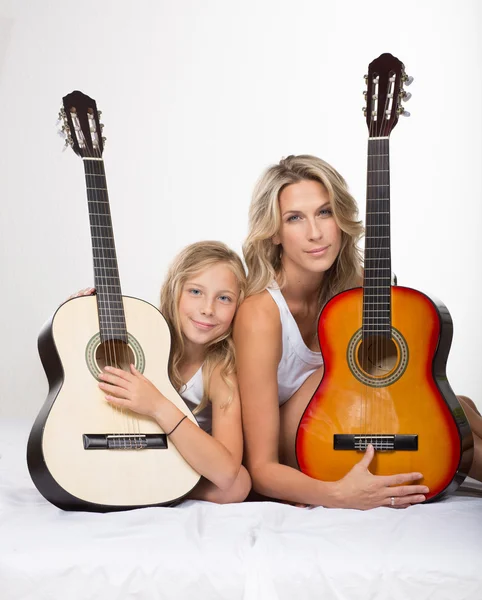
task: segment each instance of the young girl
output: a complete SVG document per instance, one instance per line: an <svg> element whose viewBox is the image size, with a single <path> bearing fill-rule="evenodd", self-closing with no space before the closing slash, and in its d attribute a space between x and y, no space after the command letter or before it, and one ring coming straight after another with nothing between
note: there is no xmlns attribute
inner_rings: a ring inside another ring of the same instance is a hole
<svg viewBox="0 0 482 600"><path fill-rule="evenodd" d="M294 439L301 416L322 378L323 364L317 334L317 322L322 307L336 293L362 284L361 258L356 245L363 231L355 201L349 193L344 179L328 164L315 156L290 156L268 169L256 185L250 210L249 233L243 248L248 269L248 297L238 311L234 329L238 376L242 403L247 465L256 491L269 497L306 504L365 509L381 506L403 507L424 501L428 488L415 482L422 477L422 473L409 473L390 476L374 476L368 469L375 452L370 444L361 461L341 480L334 482L318 481L297 470ZM459 397L474 432L475 458L470 476L481 478L481 450L482 420L471 401Z"/></svg>
<svg viewBox="0 0 482 600"><path fill-rule="evenodd" d="M171 381L197 418L200 428L186 419L181 411L155 388L153 384L131 365L131 373L108 366L100 377L99 387L105 392L107 402L114 406L128 409L156 420L189 464L204 477L188 497L219 503L240 502L246 498L251 486L250 476L241 464L243 447L240 404L235 371L234 348L231 336L233 316L244 297L246 280L243 265L238 255L220 242L204 241L187 246L177 257L170 268L161 291L161 311L170 326L172 341L169 374ZM91 288L80 293L93 293Z"/></svg>

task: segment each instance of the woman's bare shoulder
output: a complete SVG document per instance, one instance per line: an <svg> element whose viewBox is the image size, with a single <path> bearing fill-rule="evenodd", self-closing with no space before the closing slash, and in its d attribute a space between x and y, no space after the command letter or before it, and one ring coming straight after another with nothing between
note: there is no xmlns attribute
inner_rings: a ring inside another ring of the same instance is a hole
<svg viewBox="0 0 482 600"><path fill-rule="evenodd" d="M235 322L235 326L240 323L245 324L253 322L262 327L266 326L270 327L280 323L279 314L279 310L268 291L264 291L249 297L242 303L237 312Z"/></svg>

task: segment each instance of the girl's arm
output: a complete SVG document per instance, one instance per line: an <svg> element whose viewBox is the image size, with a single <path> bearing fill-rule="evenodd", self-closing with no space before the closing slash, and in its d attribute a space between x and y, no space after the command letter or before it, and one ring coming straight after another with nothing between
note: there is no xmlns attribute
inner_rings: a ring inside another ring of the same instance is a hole
<svg viewBox="0 0 482 600"><path fill-rule="evenodd" d="M325 482L314 479L293 468L279 463L279 446L280 424L277 379L277 370L282 350L281 326L277 307L266 293L246 299L238 310L235 320L234 335L239 386L241 396L247 465L255 490L264 495L293 502L333 507L370 508L383 505L390 505L390 496L397 496L397 506L403 506L424 500L425 486L411 486L389 487L419 479L422 474L416 473L386 477L374 476L367 469L373 455L373 447L369 448L363 459L340 481Z"/></svg>
<svg viewBox="0 0 482 600"><path fill-rule="evenodd" d="M207 433L187 419L183 420L169 437L187 462L199 473L222 490L228 490L235 481L241 465L242 443L242 431L239 395L235 378L231 377L233 398L229 406L224 406L230 394L230 390L219 374L219 369L215 369L211 381L211 389L213 420L213 436ZM112 405L125 408L153 418L165 432L171 432L185 415L146 378L131 365L131 373L111 367L105 367L106 373L99 375L101 389L107 393L106 400Z"/></svg>

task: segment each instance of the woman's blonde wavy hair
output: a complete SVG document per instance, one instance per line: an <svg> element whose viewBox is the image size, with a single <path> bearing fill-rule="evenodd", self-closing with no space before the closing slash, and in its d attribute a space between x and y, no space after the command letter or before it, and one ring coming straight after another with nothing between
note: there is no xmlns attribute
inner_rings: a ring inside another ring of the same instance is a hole
<svg viewBox="0 0 482 600"><path fill-rule="evenodd" d="M181 378L179 368L185 352L184 338L181 328L179 316L179 302L184 284L191 277L212 266L222 263L229 267L237 279L239 290L236 309L240 305L244 298L246 290L246 274L241 260L238 255L224 244L216 241L201 241L188 246L179 253L171 265L161 289L160 304L160 310L167 322L171 332L172 344L169 365L169 376L172 383L177 390L181 392L184 383ZM209 343L203 366L203 398L198 407L194 410L195 414L199 412L209 403L209 384L213 371L217 366L221 365L220 375L232 392L232 385L228 378L235 370L235 356L231 324L230 328L221 336ZM232 400L232 393L227 400L226 405Z"/></svg>
<svg viewBox="0 0 482 600"><path fill-rule="evenodd" d="M309 155L291 155L267 169L255 186L249 213L249 232L242 249L248 269L248 280L247 295L251 296L262 291L275 280L281 289L285 282L281 259L282 251L281 245L275 245L272 239L281 229L281 217L279 205L279 195L286 186L305 180L317 181L323 185L328 192L334 217L342 232L341 249L334 263L325 274L319 292L319 307L320 311L329 299L339 292L358 285L361 272L361 253L357 244L363 233L363 226L358 217L358 210L355 200L348 191L346 182L338 172L322 159Z"/></svg>

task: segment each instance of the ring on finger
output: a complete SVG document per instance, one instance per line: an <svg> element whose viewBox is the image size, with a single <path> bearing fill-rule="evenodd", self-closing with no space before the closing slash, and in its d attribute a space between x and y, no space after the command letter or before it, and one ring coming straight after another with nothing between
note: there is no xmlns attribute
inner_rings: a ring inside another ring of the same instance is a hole
<svg viewBox="0 0 482 600"><path fill-rule="evenodd" d="M390 505L393 507L395 504L395 497L391 496L393 497L390 497Z"/></svg>

